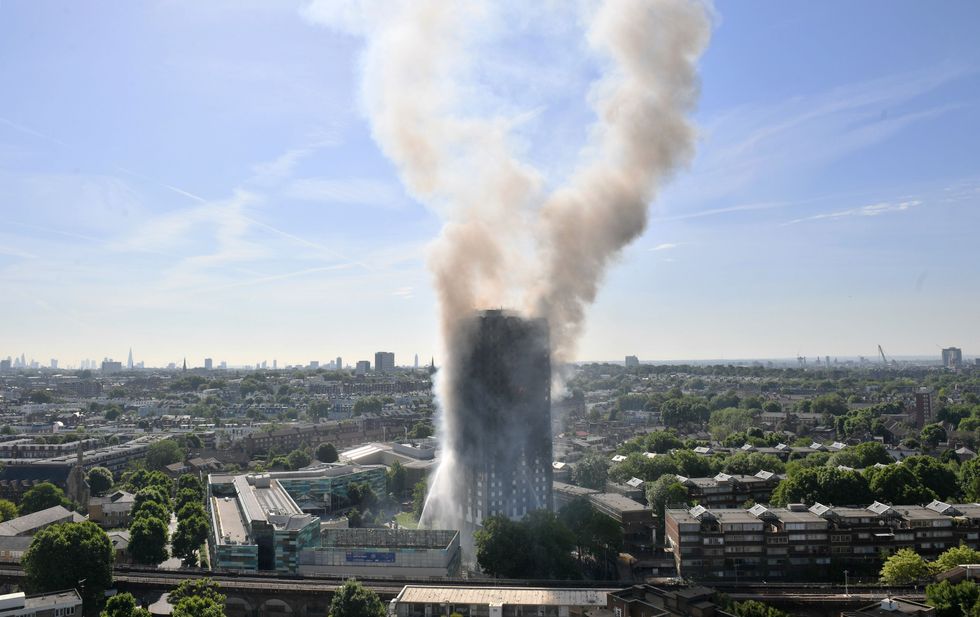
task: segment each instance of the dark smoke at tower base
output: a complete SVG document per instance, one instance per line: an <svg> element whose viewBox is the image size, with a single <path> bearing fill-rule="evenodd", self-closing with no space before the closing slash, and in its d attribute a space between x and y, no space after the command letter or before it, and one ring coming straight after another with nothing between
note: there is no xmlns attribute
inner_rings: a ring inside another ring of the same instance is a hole
<svg viewBox="0 0 980 617"><path fill-rule="evenodd" d="M421 523L426 526L471 531L492 514L520 518L529 511L552 508L552 446L550 396L551 370L548 326L544 319L529 319L502 310L489 310L476 313L459 324L454 370L441 385L453 412L445 416L441 434L443 459L432 481Z"/></svg>

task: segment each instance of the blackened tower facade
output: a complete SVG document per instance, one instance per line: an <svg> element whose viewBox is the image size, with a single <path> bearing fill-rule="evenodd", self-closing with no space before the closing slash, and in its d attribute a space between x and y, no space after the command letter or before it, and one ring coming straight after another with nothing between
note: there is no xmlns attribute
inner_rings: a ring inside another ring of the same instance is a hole
<svg viewBox="0 0 980 617"><path fill-rule="evenodd" d="M460 355L459 372L455 381L455 397L458 407L454 431L459 459L463 516L468 524L479 525L487 516L502 515L518 520L531 510L553 509L552 488L552 446L550 392L551 376L549 334L547 323L542 319L527 319L499 309L477 313L466 338L471 343Z"/></svg>

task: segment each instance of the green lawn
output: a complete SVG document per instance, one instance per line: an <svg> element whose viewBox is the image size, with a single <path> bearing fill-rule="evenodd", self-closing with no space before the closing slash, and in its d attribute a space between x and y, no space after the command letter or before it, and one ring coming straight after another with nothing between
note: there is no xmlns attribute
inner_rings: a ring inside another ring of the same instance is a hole
<svg viewBox="0 0 980 617"><path fill-rule="evenodd" d="M403 512L394 517L400 527L410 529L414 529L418 527L418 523L412 512Z"/></svg>

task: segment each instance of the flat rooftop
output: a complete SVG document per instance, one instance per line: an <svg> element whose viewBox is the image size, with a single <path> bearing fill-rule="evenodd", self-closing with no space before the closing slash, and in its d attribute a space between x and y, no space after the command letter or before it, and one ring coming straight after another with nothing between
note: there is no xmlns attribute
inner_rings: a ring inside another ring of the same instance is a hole
<svg viewBox="0 0 980 617"><path fill-rule="evenodd" d="M606 595L609 590L530 588L421 586L409 585L404 588L397 598L398 602L428 604L444 604L513 605L589 606L602 607L606 606Z"/></svg>
<svg viewBox="0 0 980 617"><path fill-rule="evenodd" d="M241 516L236 499L232 497L212 497L212 507L218 527L216 535L222 544L248 544L250 541L245 522Z"/></svg>

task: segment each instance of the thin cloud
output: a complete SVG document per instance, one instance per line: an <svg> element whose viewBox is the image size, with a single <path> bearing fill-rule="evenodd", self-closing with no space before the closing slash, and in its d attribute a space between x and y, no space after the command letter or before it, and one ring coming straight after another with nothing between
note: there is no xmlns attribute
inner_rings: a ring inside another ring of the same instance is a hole
<svg viewBox="0 0 980 617"><path fill-rule="evenodd" d="M682 245L679 243L661 243L649 249L651 251L662 251L674 249Z"/></svg>
<svg viewBox="0 0 980 617"><path fill-rule="evenodd" d="M789 225L796 224L807 221L831 219L838 219L850 217L875 217L887 213L905 211L922 204L921 200L911 200L900 202L882 202L863 206L846 210L819 214L790 221L783 225Z"/></svg>
<svg viewBox="0 0 980 617"><path fill-rule="evenodd" d="M351 205L359 205L386 208L398 208L404 203L401 191L387 182L372 179L360 178L339 179L321 178L307 178L294 181L284 191L285 196L298 200L324 202Z"/></svg>

